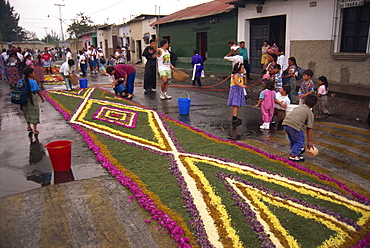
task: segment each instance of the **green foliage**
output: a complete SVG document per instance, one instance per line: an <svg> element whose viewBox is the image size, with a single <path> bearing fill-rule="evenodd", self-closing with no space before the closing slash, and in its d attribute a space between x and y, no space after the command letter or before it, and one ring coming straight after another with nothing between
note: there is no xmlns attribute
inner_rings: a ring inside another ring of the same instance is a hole
<svg viewBox="0 0 370 248"><path fill-rule="evenodd" d="M97 25L93 25L93 22L90 17L86 16L85 16L83 12L78 13L80 14L76 14L76 18L71 20L74 22L68 27L67 32L70 36L70 38L76 38L85 33L91 32L91 31L95 30L96 26Z"/></svg>
<svg viewBox="0 0 370 248"><path fill-rule="evenodd" d="M26 35L25 30L21 27L18 26L19 18L20 18L19 14L15 12L14 7L10 5L9 1L1 0L0 1L0 40L8 42L18 40L22 40L24 39Z"/></svg>
<svg viewBox="0 0 370 248"><path fill-rule="evenodd" d="M59 43L61 40L58 35L55 31L51 30L51 34L49 34L42 39L41 41L46 43L53 44L59 44Z"/></svg>

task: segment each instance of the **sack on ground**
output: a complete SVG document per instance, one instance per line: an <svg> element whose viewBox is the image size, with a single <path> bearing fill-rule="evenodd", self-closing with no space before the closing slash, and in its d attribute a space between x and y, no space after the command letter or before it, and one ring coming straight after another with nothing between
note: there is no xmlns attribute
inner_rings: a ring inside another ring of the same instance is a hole
<svg viewBox="0 0 370 248"><path fill-rule="evenodd" d="M73 75L72 73L71 78L72 85L78 85L79 83L79 81L76 75L74 73Z"/></svg>
<svg viewBox="0 0 370 248"><path fill-rule="evenodd" d="M22 81L24 80L20 80L17 85L17 89L12 91L11 94L11 102L16 104L25 105L28 103L28 98L26 84Z"/></svg>

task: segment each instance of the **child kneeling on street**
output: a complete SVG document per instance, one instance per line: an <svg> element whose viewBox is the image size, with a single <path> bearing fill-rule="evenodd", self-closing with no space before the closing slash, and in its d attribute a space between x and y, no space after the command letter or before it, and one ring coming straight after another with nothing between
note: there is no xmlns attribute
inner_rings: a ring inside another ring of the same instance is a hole
<svg viewBox="0 0 370 248"><path fill-rule="evenodd" d="M306 125L307 139L307 149L313 149L312 136L312 131L314 119L314 115L311 109L316 105L318 99L316 95L312 94L307 94L303 99L302 104L292 110L292 112L288 115L287 115L282 124L287 134L290 141L291 152L290 155L289 160L296 162L304 162L304 157L300 155L305 152L304 143L304 133L303 129Z"/></svg>
<svg viewBox="0 0 370 248"><path fill-rule="evenodd" d="M277 99L280 103L280 104L275 102L274 106L275 110L275 114L277 117L277 124L280 126L285 118L286 114L285 112L286 108L290 106L290 100L288 95L290 94L291 89L290 85L286 84L287 85L283 85L282 88L280 88L279 92L276 93L276 101ZM283 105L281 105L282 102Z"/></svg>

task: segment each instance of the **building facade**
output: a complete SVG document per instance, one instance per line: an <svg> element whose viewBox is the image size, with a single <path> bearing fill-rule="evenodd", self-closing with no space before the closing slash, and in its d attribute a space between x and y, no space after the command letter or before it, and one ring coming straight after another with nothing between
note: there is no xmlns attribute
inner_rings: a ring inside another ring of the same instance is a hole
<svg viewBox="0 0 370 248"><path fill-rule="evenodd" d="M369 28L370 16L370 1L344 0L320 0L314 1L292 0L281 1L265 0L245 0L230 2L239 9L238 14L238 40L246 40L246 48L249 48L252 72L260 72L262 67L260 63L262 40L268 40L271 44L275 43L284 47L286 57L295 57L299 66L314 70L314 79L324 74L331 84L345 85L370 88L369 76L370 66L370 60L369 56L370 50Z"/></svg>
<svg viewBox="0 0 370 248"><path fill-rule="evenodd" d="M238 10L231 5L227 4L228 0L217 0L186 8L165 17L152 24L157 28L159 35L159 39L167 39L171 45L171 51L177 55L176 67L191 69L190 61L193 54L194 49L198 49L200 54L203 58L206 72L216 72L231 73L231 63L222 58L229 53L229 48L227 45L227 40L236 40L237 36L237 20Z"/></svg>
<svg viewBox="0 0 370 248"><path fill-rule="evenodd" d="M115 47L119 45L118 40L118 29L116 25L112 24L107 24L109 25L105 25L98 27L97 32L97 41L98 45L97 46L103 49L103 52L106 57L109 57L110 54L114 54L115 50Z"/></svg>
<svg viewBox="0 0 370 248"><path fill-rule="evenodd" d="M137 63L146 62L142 55L143 50L144 52L145 47L149 45L150 39L155 39L156 35L156 29L149 25L157 20L158 16L154 15L150 15L142 14L127 22L127 25L129 25L129 33L130 37L128 40L129 47L131 55L131 63Z"/></svg>

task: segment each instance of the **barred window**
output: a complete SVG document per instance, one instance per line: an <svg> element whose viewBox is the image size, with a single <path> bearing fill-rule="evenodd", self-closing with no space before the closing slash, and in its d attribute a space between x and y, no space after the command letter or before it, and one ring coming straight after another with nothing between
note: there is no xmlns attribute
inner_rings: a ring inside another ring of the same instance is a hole
<svg viewBox="0 0 370 248"><path fill-rule="evenodd" d="M359 53L366 53L369 45L369 34L370 12L370 2L365 2L365 5L360 7L355 7L342 9L343 18L342 29L340 52Z"/></svg>

